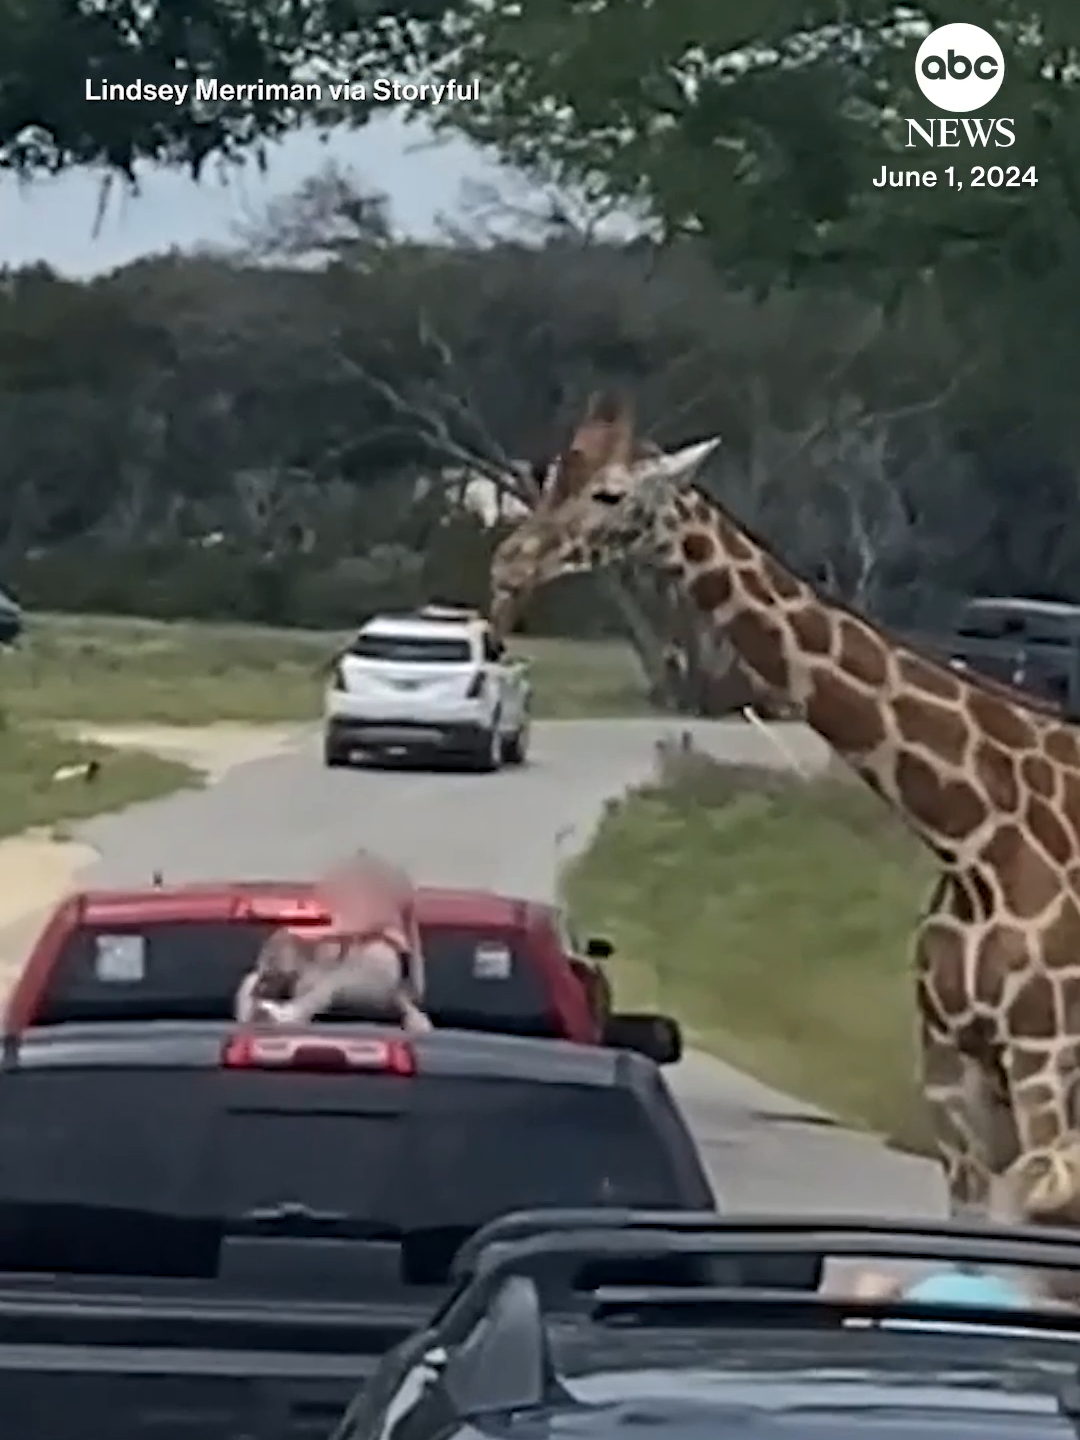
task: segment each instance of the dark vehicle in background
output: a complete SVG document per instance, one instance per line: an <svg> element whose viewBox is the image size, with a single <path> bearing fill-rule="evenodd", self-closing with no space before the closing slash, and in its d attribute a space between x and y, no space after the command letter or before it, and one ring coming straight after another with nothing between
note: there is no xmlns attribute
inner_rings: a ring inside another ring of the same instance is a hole
<svg viewBox="0 0 1080 1440"><path fill-rule="evenodd" d="M21 637L24 627L24 619L23 610L16 600L4 591L0 589L0 646L11 646Z"/></svg>
<svg viewBox="0 0 1080 1440"><path fill-rule="evenodd" d="M197 1021L58 1025L6 1036L0 1082L4 1159L0 1182L0 1412L13 1418L12 1434L40 1440L85 1440L88 1429L111 1440L325 1440L381 1355L410 1336L445 1293L454 1258L478 1229L507 1210L538 1206L656 1207L707 1213L716 1202L685 1123L655 1065L633 1053L556 1041L442 1030L414 1042L387 1026L341 1024L272 1033ZM131 961L119 948L110 957L116 975Z"/></svg>
<svg viewBox="0 0 1080 1440"><path fill-rule="evenodd" d="M1036 698L1059 709L1067 719L1080 719L1080 606L1059 602L1009 597L980 597L967 601L946 644L951 665L981 673L993 680L1028 691Z"/></svg>
<svg viewBox="0 0 1080 1440"><path fill-rule="evenodd" d="M1075 1440L1080 1421L1080 1312L991 1310L819 1293L813 1280L830 1255L1080 1270L1080 1248L1073 1233L849 1220L540 1213L504 1218L472 1241L458 1286L422 1330L387 1355L334 1434L333 1440L475 1440L481 1434L527 1440L605 1440L647 1432L651 1440L1009 1440ZM687 1266L680 1277L629 1284L611 1266L677 1263Z"/></svg>
<svg viewBox="0 0 1080 1440"><path fill-rule="evenodd" d="M232 1018L235 993L268 936L281 925L296 927L327 921L309 882L225 882L127 891L93 891L68 896L44 927L7 1002L4 1028L18 1033L30 1026L93 1021L226 1021ZM613 1013L603 962L611 953L610 943L598 937L579 946L556 906L482 891L417 888L418 917L426 958L427 1008L436 1025L631 1049L665 1065L681 1055L681 1035L676 1022L664 1016Z"/></svg>

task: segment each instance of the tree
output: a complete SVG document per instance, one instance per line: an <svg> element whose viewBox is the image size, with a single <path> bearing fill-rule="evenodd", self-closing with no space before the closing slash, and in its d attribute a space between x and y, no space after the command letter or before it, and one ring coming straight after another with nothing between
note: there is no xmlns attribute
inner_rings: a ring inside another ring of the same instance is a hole
<svg viewBox="0 0 1080 1440"><path fill-rule="evenodd" d="M199 77L243 86L288 86L298 82L343 81L378 73L402 74L411 66L414 32L441 16L445 0L240 0L227 4L204 0L99 0L0 0L0 166L23 174L54 173L74 165L96 165L131 178L139 160L184 166L197 174L209 158L236 159L303 122L364 124L373 102L332 102L324 84L321 98L273 98L263 88L234 99L193 100L194 83ZM174 98L109 101L87 99L86 84L139 82L152 85L188 83L190 91L180 104Z"/></svg>
<svg viewBox="0 0 1080 1440"><path fill-rule="evenodd" d="M532 171L635 206L668 234L700 237L723 274L766 286L812 272L835 283L873 285L888 292L932 271L984 292L1007 276L1042 277L1075 263L1080 207L1080 87L1075 82L1080 13L1071 0L1043 0L1019 9L1009 0L944 0L931 6L898 6L890 0L737 0L729 5L680 0L646 6L633 0L495 0L456 9L441 39L431 32L431 64L479 76L481 100L438 112L438 121L459 127ZM1008 61L1005 88L992 113L1015 116L1017 145L1008 151L909 150L906 117L925 117L929 107L915 86L913 60L920 37L953 19L982 25L997 34ZM937 171L974 160L1036 168L1038 185L877 189L869 182L886 161Z"/></svg>

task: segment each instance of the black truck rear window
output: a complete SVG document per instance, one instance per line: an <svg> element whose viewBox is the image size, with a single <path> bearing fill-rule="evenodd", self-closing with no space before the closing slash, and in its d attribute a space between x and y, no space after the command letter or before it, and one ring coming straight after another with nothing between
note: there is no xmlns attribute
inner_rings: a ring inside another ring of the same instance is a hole
<svg viewBox="0 0 1080 1440"><path fill-rule="evenodd" d="M55 964L34 1023L49 1024L111 1020L226 1020L232 1018L235 992L274 926L257 921L186 921L79 928L67 938ZM427 963L427 1007L436 1025L546 1038L563 1033L536 963L524 951L520 934L499 927L425 926L421 931ZM342 1018L376 1018L343 1011Z"/></svg>
<svg viewBox="0 0 1080 1440"><path fill-rule="evenodd" d="M646 1087L593 1085L465 1075L346 1076L119 1066L114 1069L31 1068L12 1073L0 1083L0 1135L5 1161L0 1183L0 1269L212 1279L228 1268L229 1254L265 1222L280 1253L293 1231L274 1240L276 1218L318 1231L326 1224L358 1245L389 1252L394 1282L429 1284L444 1281L453 1254L469 1233L506 1210L550 1206L706 1207L711 1197L688 1174L667 1116L658 1118Z"/></svg>

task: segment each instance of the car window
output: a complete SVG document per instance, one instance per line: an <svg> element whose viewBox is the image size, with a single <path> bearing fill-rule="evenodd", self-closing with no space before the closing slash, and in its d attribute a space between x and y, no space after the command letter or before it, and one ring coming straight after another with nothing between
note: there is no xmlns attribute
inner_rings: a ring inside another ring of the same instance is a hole
<svg viewBox="0 0 1080 1440"><path fill-rule="evenodd" d="M468 663L472 657L472 649L469 639L461 637L422 636L366 633L357 636L348 649L350 654L364 659L415 664Z"/></svg>
<svg viewBox="0 0 1080 1440"><path fill-rule="evenodd" d="M488 1029L538 1037L560 1035L563 1030L553 1010L541 971L524 946L519 932L501 927L449 926L420 927L426 965L426 1007L434 1022L462 1028Z"/></svg>
<svg viewBox="0 0 1080 1440"><path fill-rule="evenodd" d="M230 1020L236 991L275 926L267 921L187 921L79 928L64 941L35 1022L45 1024L101 1020ZM421 926L426 965L426 1007L436 1025L547 1037L563 1033L540 973L525 951L520 933L507 927ZM340 1016L356 1018L356 1013L341 1009Z"/></svg>

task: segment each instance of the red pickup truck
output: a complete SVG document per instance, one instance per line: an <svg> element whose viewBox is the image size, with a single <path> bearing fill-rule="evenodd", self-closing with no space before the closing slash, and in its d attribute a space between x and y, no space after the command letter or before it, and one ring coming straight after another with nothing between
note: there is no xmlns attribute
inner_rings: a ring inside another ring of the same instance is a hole
<svg viewBox="0 0 1080 1440"><path fill-rule="evenodd" d="M86 891L66 898L48 921L7 1001L3 1028L9 1035L33 1026L102 1021L231 1020L236 989L269 934L282 925L322 924L326 919L308 882L227 882L120 891ZM599 960L612 953L608 941L594 940L577 956L562 913L556 906L486 892L418 887L417 903L426 964L426 1007L436 1025L635 1049L664 1064L680 1058L679 1027L662 1016L612 1014L610 989Z"/></svg>

